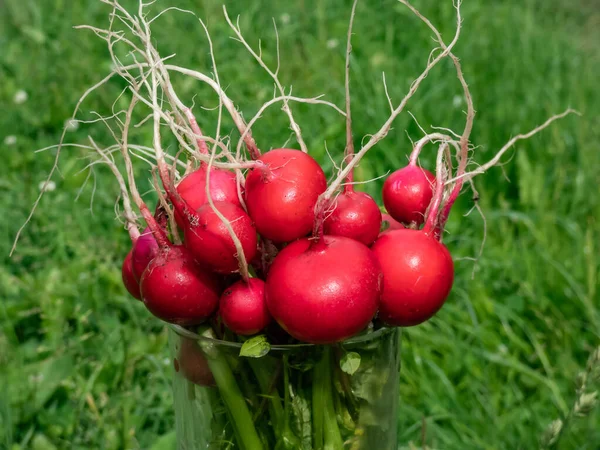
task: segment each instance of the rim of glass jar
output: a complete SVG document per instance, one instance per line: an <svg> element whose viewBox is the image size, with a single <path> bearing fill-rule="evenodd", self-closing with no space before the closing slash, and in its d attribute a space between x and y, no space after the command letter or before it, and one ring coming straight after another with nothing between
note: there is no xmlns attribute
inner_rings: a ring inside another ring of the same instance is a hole
<svg viewBox="0 0 600 450"><path fill-rule="evenodd" d="M200 335L181 326L173 324L167 324L169 328L179 335L185 337L196 340L200 340L222 346L240 349L243 344L241 343L216 339ZM373 332L353 337L339 343L344 345L361 343L373 340L378 338L386 334L400 329L397 327L383 327ZM298 344L293 344L275 345L271 346L270 351L287 351L301 348L314 347L318 346L317 344L303 343Z"/></svg>

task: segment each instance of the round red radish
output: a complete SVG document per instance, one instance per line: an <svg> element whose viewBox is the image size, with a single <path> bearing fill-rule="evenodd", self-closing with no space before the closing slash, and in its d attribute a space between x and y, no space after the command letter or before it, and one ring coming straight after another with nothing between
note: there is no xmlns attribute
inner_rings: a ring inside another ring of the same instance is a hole
<svg viewBox="0 0 600 450"><path fill-rule="evenodd" d="M333 204L331 213L329 213L324 223L324 233L328 235L342 236L354 239L366 245L372 244L375 240L380 232L382 216L378 206L371 196L363 192L347 191L340 194Z"/></svg>
<svg viewBox="0 0 600 450"><path fill-rule="evenodd" d="M373 245L372 250L379 262L384 275L383 288L379 310L379 317L387 324L397 326L410 326L417 325L429 319L442 307L448 296L453 284L454 272L452 257L446 247L434 238L419 230L404 229L387 232L381 235Z"/></svg>
<svg viewBox="0 0 600 450"><path fill-rule="evenodd" d="M122 277L123 283L129 293L136 299L141 300L140 286L134 275L133 271L132 262L132 251L129 251L124 260L122 266Z"/></svg>
<svg viewBox="0 0 600 450"><path fill-rule="evenodd" d="M189 251L183 246L162 247L158 254L150 263L142 276L140 284L143 301L150 312L157 317L165 321L185 326L199 324L208 318L215 310L218 304L219 292L218 282L209 274L202 271L197 264Z"/></svg>
<svg viewBox="0 0 600 450"><path fill-rule="evenodd" d="M338 236L324 236L319 242L313 242L308 239L299 240L290 244L277 255L267 276L266 289L267 306L274 319L292 336L302 341L318 344L339 342L354 335L366 327L377 311L381 291L382 273L376 258L369 248L355 240Z"/></svg>
<svg viewBox="0 0 600 450"><path fill-rule="evenodd" d="M405 227L401 223L397 221L387 213L383 213L382 216L382 230L380 234L398 229L404 229Z"/></svg>
<svg viewBox="0 0 600 450"><path fill-rule="evenodd" d="M198 209L196 216L198 224L187 224L184 228L184 237L186 246L200 264L218 273L225 274L232 273L238 270L238 261L236 257L237 251L233 241L224 223L215 212L208 202ZM214 206L229 222L241 244L247 261L251 261L257 253L257 235L251 218L243 209L234 204L226 202L214 202Z"/></svg>
<svg viewBox="0 0 600 450"><path fill-rule="evenodd" d="M265 283L261 279L255 278L251 278L246 282L242 280L232 285L224 291L220 299L219 308L219 314L224 324L231 330L237 334L242 335L252 335L257 333L264 329L269 323L271 318L266 305L265 296Z"/></svg>
<svg viewBox="0 0 600 450"><path fill-rule="evenodd" d="M394 172L388 177L384 183L382 194L385 207L388 212L395 220L408 224L413 222L420 226L424 221L424 216L433 196L433 187L435 183L435 176L430 172L425 169L413 165L409 165Z"/></svg>
<svg viewBox="0 0 600 450"><path fill-rule="evenodd" d="M176 187L179 194L187 203L191 209L195 211L203 205L207 203L206 186L206 177L207 171L206 167L203 163L200 168L184 177ZM210 173L210 190L212 201L223 201L231 203L241 207L236 184L236 178L234 173L226 170L211 168ZM185 222L179 213L175 213L176 223L182 228L184 228Z"/></svg>
<svg viewBox="0 0 600 450"><path fill-rule="evenodd" d="M156 255L158 252L159 247L149 227L146 227L141 234L135 243L132 250L132 264L133 274L138 283L144 271L150 262Z"/></svg>
<svg viewBox="0 0 600 450"><path fill-rule="evenodd" d="M311 156L298 150L288 149L274 149L262 155L258 160L264 163L263 167L250 169L246 179L245 191L246 205L260 235L277 243L288 242L307 235L311 231L315 217L314 208L319 195L326 190L326 177L320 166Z"/></svg>

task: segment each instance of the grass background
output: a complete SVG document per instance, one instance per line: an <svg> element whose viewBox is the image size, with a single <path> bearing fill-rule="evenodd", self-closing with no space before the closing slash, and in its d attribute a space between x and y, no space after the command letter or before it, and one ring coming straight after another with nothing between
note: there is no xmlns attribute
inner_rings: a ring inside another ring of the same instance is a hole
<svg viewBox="0 0 600 450"><path fill-rule="evenodd" d="M478 110L473 137L478 163L486 160L511 136L534 127L551 114L572 106L583 112L583 118L568 118L527 142L519 143L503 169L496 168L476 180L489 227L486 247L471 280L475 257L482 239L483 222L476 214L463 217L473 204L466 193L451 216L446 243L456 259L456 284L446 307L428 324L406 330L403 337L402 406L399 427L400 444L421 444L423 418L427 446L444 449L533 449L546 424L567 412L574 398L573 379L600 338L598 290L599 257L600 95L596 82L600 73L600 8L596 1L484 0L464 2L464 31L457 49ZM79 95L111 69L104 44L89 32L73 30L75 24L106 25L108 9L98 1L6 0L0 4L0 138L3 159L0 168L0 387L0 449L168 448L173 426L169 359L164 328L127 295L120 281L120 263L128 248L128 237L114 216L115 184L108 171L99 167L76 201L75 196L87 175L80 152L68 148L62 155L55 190L46 194L11 259L7 256L14 236L27 214L53 161L53 152L34 153L35 149L56 143ZM325 93L330 100L342 104L344 41L350 2L327 0L226 2L232 14L242 13L241 26L251 43L261 37L272 62L274 37L270 17L278 19L282 51L281 80L302 97ZM360 3L355 28L352 79L355 137L375 132L389 114L381 82L381 72L385 70L391 95L397 102L423 67L432 44L428 30L393 0L374 0ZM271 82L230 37L217 1L163 0L159 4L192 8L207 21L213 37L221 79L247 117L272 94ZM464 117L459 99L461 90L448 61L435 68L408 107L423 127L440 126L461 130ZM154 35L163 54L176 53L179 64L208 71L207 44L196 21L176 13L157 21ZM344 121L325 108L297 106L295 112L310 150L332 173L322 145L339 155L344 143ZM361 165L357 176L366 180L403 165L411 146L407 134L417 140L421 134L413 119L405 112L387 137ZM561 444L564 449L598 449L600 444L600 414L576 422ZM283 114L275 108L257 125L255 136L263 149L282 145L291 134ZM414 2L449 37L455 27L451 2ZM124 84L116 78L85 102L83 110L107 113ZM217 104L204 87L177 78L183 97L210 105ZM104 144L113 143L102 126L83 126L67 135L70 142L85 142L88 134ZM435 151L428 149L421 160L431 167ZM382 180L364 186L377 197ZM149 143L148 130L139 130L134 139ZM28 94L25 103L13 102L20 89ZM215 118L207 113L203 120L209 130Z"/></svg>

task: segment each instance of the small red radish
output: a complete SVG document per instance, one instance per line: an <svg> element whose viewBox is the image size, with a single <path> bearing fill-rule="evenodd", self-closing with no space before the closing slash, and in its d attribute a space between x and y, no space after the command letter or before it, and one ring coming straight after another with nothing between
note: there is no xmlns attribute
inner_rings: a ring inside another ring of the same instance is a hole
<svg viewBox="0 0 600 450"><path fill-rule="evenodd" d="M150 312L157 317L165 321L185 326L199 324L208 318L216 309L220 292L218 283L213 276L203 271L197 264L189 251L184 246L161 246L157 255L150 263L142 276L140 284L143 301Z"/></svg>
<svg viewBox="0 0 600 450"><path fill-rule="evenodd" d="M207 168L204 162L198 169L184 177L179 183L176 188L182 199L184 199L192 210L196 210L207 203L206 186L206 180ZM231 203L241 207L236 184L236 178L234 173L226 170L211 168L210 173L210 193L213 201L223 201ZM175 216L177 224L183 228L185 223L180 214L176 212Z"/></svg>
<svg viewBox="0 0 600 450"><path fill-rule="evenodd" d="M405 229L404 225L397 221L387 213L383 213L382 216L382 230L380 234L398 229Z"/></svg>
<svg viewBox="0 0 600 450"><path fill-rule="evenodd" d="M228 274L237 271L239 263L236 257L237 251L232 238L223 221L219 217L208 202L200 207L196 214L197 224L186 224L184 231L185 246L189 249L199 263L217 273ZM246 260L251 261L257 253L257 239L256 230L249 215L241 208L233 203L223 202L214 202L215 208L226 218L242 246Z"/></svg>
<svg viewBox="0 0 600 450"><path fill-rule="evenodd" d="M435 177L431 172L410 163L409 165L392 173L384 183L382 194L385 207L389 214L396 220L405 224L409 224L413 222L420 226L424 221L424 216L433 196L433 188L435 181Z"/></svg>
<svg viewBox="0 0 600 450"><path fill-rule="evenodd" d="M247 282L243 280L237 282L225 290L220 299L219 310L219 314L224 324L231 330L237 334L242 335L253 335L263 330L270 322L271 318L266 305L265 296L265 282L257 278L250 278Z"/></svg>
<svg viewBox="0 0 600 450"><path fill-rule="evenodd" d="M288 242L307 235L311 231L315 215L314 208L320 194L326 190L326 177L320 166L311 156L298 150L288 149L274 149L262 155L258 160L265 165L250 170L246 178L245 195L247 209L254 222L259 233L265 238L278 243Z"/></svg>
<svg viewBox="0 0 600 450"><path fill-rule="evenodd" d="M177 190L172 189L168 172L164 166L160 173L167 195L174 206L176 212L179 216L184 233L185 246L198 263L217 273L224 274L231 274L239 269L238 253L243 253L246 263L255 256L257 249L257 235L251 218L242 208L233 203L227 202L219 202L205 203L197 211L193 210L185 199L181 197ZM207 169L206 177L212 177L212 171Z"/></svg>
<svg viewBox="0 0 600 450"><path fill-rule="evenodd" d="M181 336L180 339L180 346L177 358L174 360L174 364L176 372L181 372L184 377L189 381L200 386L214 386L215 381L207 361L198 344L195 340Z"/></svg>
<svg viewBox="0 0 600 450"><path fill-rule="evenodd" d="M327 235L331 235L342 236L354 239L368 246L374 242L380 232L382 216L378 206L371 196L365 193L351 190L346 190L337 197L332 206L332 211L325 220L323 232Z"/></svg>
<svg viewBox="0 0 600 450"><path fill-rule="evenodd" d="M379 262L384 275L383 290L379 311L379 316L386 324L403 327L417 325L429 319L442 307L448 296L453 284L454 272L452 257L446 247L432 236L420 230L402 229L383 233L371 247Z"/></svg>
<svg viewBox="0 0 600 450"><path fill-rule="evenodd" d="M129 251L124 260L122 266L122 277L123 283L130 294L136 299L141 300L140 286L134 275L133 271L132 262L132 251Z"/></svg>
<svg viewBox="0 0 600 450"><path fill-rule="evenodd" d="M133 274L138 283L144 271L152 259L157 255L159 247L149 227L146 227L138 238L133 246L132 253L132 264Z"/></svg>
<svg viewBox="0 0 600 450"><path fill-rule="evenodd" d="M339 342L354 335L366 327L377 311L382 284L382 273L376 258L372 251L362 243L348 238L337 236L324 236L315 242L305 238L290 244L277 255L267 276L266 289L267 305L272 316L290 335L302 341L318 344Z"/></svg>

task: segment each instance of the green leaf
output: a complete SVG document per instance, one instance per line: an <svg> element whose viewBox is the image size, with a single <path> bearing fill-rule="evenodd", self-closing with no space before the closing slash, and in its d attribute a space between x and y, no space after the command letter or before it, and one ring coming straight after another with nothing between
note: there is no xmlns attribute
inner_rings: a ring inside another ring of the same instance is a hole
<svg viewBox="0 0 600 450"><path fill-rule="evenodd" d="M38 433L34 437L31 443L31 450L57 450L57 447L43 434Z"/></svg>
<svg viewBox="0 0 600 450"><path fill-rule="evenodd" d="M150 450L175 450L176 446L176 435L175 431L173 431L161 436L155 441Z"/></svg>
<svg viewBox="0 0 600 450"><path fill-rule="evenodd" d="M20 29L25 35L36 43L39 44L43 44L46 40L46 36L43 32L42 30L29 26L24 26Z"/></svg>
<svg viewBox="0 0 600 450"><path fill-rule="evenodd" d="M360 366L361 358L359 354L355 352L348 352L340 359L340 366L342 370L350 375L352 375L357 371Z"/></svg>
<svg viewBox="0 0 600 450"><path fill-rule="evenodd" d="M312 449L312 421L310 399L310 393L300 388L293 397L291 402L293 417L291 422L295 432L302 440L302 450L308 450Z"/></svg>
<svg viewBox="0 0 600 450"><path fill-rule="evenodd" d="M51 358L36 364L31 368L36 380L35 391L35 395L33 404L36 411L42 408L63 382L74 373L74 362L72 357L68 355L64 355L55 358Z"/></svg>
<svg viewBox="0 0 600 450"><path fill-rule="evenodd" d="M290 352L288 363L290 368L302 372L306 372L313 369L318 360L318 352L310 351L301 351Z"/></svg>
<svg viewBox="0 0 600 450"><path fill-rule="evenodd" d="M271 347L265 335L258 335L244 342L240 350L239 356L258 358L265 356L269 352Z"/></svg>

